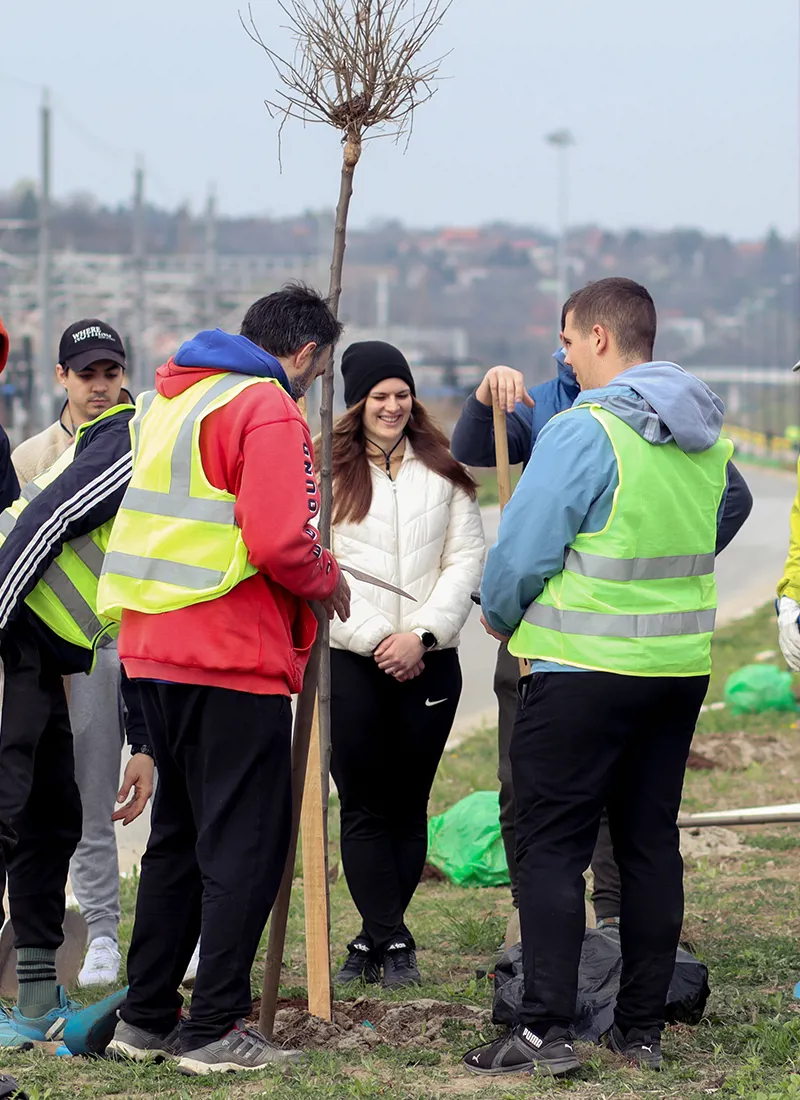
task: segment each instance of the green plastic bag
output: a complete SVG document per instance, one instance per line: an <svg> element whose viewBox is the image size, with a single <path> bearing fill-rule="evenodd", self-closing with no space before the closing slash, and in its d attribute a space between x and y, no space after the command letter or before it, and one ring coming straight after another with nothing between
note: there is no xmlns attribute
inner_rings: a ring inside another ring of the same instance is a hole
<svg viewBox="0 0 800 1100"><path fill-rule="evenodd" d="M797 702L791 690L791 673L770 664L753 664L744 667L731 674L726 681L724 692L725 700L734 714L758 714L770 711L797 711Z"/></svg>
<svg viewBox="0 0 800 1100"><path fill-rule="evenodd" d="M428 826L428 862L443 872L450 881L457 885L469 887L498 886L508 884L510 880L500 829L498 795L495 791L477 791L464 798L442 814L430 819Z"/></svg>

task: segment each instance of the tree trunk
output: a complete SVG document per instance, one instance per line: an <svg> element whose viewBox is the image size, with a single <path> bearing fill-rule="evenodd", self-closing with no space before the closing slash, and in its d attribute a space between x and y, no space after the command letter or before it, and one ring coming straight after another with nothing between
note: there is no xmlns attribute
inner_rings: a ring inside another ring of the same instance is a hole
<svg viewBox="0 0 800 1100"><path fill-rule="evenodd" d="M321 830L315 825L307 839L304 833L304 903L306 912L328 927L324 939L318 933L306 941L309 1009L331 1020L330 953L330 914L328 868L328 818L331 744L330 723L331 676L330 671L330 625L326 617L319 628L317 683L317 705L319 746ZM332 311L337 315L341 293L348 211L353 191L353 174L361 152L360 137L349 137L345 145L337 206L329 291L329 300ZM332 487L332 455L334 364L332 356L323 377L320 410L321 443L320 464L321 509L319 529L322 546L331 549Z"/></svg>
<svg viewBox="0 0 800 1100"><path fill-rule="evenodd" d="M341 172L339 198L337 204L329 289L329 302L334 315L338 316L346 241L347 221L353 190L354 171L361 154L361 138L357 135L349 135L345 145ZM332 488L332 446L334 379L334 362L332 357L323 377L320 410L321 442L320 470L321 509L319 530L323 546L329 549L331 544ZM324 832L327 846L327 826L329 793L330 741L330 625L326 619L323 625L318 680L320 743Z"/></svg>

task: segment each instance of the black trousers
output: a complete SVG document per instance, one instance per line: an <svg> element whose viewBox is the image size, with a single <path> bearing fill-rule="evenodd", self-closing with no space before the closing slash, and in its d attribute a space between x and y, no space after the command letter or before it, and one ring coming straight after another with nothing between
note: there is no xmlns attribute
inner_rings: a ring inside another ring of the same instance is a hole
<svg viewBox="0 0 800 1100"><path fill-rule="evenodd" d="M132 1024L163 1035L174 1026L183 1000L177 991L200 933L200 962L191 1005L191 1017L181 1027L181 1042L184 1052L218 1039L252 1010L250 974L260 939L276 895L285 864L291 820L290 756L291 700L282 696L263 696L219 688L139 680L142 706L158 772L149 843L143 858L128 970L130 991L120 1016Z"/></svg>
<svg viewBox="0 0 800 1100"><path fill-rule="evenodd" d="M332 690L331 707L332 774L340 796L342 861L350 892L363 920L361 933L380 949L396 938L409 938L403 915L419 883L427 852L427 805L434 777L454 719L463 683L456 649L427 653L422 675L402 684L379 669L374 659L335 649L331 653Z"/></svg>
<svg viewBox="0 0 800 1100"><path fill-rule="evenodd" d="M500 817L501 831L508 865L514 904L518 906L518 873L515 851L515 805L510 756L510 749L519 700L518 692L519 672L519 660L510 654L505 643L500 643L494 679L494 690L498 703L498 778L500 782ZM607 814L604 810L601 819L597 842L591 861L594 882L592 899L597 918L620 917L620 882L618 869L614 857Z"/></svg>
<svg viewBox="0 0 800 1100"><path fill-rule="evenodd" d="M521 1019L542 1036L551 1025L570 1026L574 1014L579 962L584 931L584 874L596 842L601 813L606 806L621 883L621 922L622 976L615 1017L620 1028L663 1028L665 1004L683 919L683 867L676 824L688 751L709 678L645 678L591 672L537 674L526 682L510 749L517 810L516 827L525 987Z"/></svg>
<svg viewBox="0 0 800 1100"><path fill-rule="evenodd" d="M62 928L69 863L81 837L82 819L80 796L75 780L72 735L61 673L52 657L22 617L11 626L1 644L2 705L0 712L0 840L0 900L4 891L7 873L9 906L14 925L16 947L58 948L63 941Z"/></svg>

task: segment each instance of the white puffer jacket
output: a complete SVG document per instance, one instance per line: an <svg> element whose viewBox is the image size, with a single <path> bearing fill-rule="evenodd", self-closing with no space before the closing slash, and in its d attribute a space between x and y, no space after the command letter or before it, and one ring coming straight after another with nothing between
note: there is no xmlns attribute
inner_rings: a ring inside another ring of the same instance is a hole
<svg viewBox="0 0 800 1100"><path fill-rule="evenodd" d="M369 657L386 636L421 628L434 633L440 649L455 647L472 606L470 594L479 587L486 545L479 506L467 494L417 460L407 441L404 458L394 480L372 463L373 502L363 522L338 524L332 532L332 551L338 560L401 587L416 598L416 603L348 576L352 594L350 619L344 624L335 617L331 624L331 646Z"/></svg>

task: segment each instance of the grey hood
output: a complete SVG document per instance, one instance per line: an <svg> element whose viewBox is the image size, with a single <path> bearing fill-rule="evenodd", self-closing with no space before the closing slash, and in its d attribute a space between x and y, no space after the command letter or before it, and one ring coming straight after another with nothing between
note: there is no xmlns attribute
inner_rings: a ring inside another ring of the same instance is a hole
<svg viewBox="0 0 800 1100"><path fill-rule="evenodd" d="M650 444L665 444L674 441L684 452L693 453L709 449L720 437L724 416L724 403L706 384L677 365L669 362L652 362L635 366L622 372L608 385L599 389L582 392L575 401L575 405L590 403L598 404L620 418Z"/></svg>

